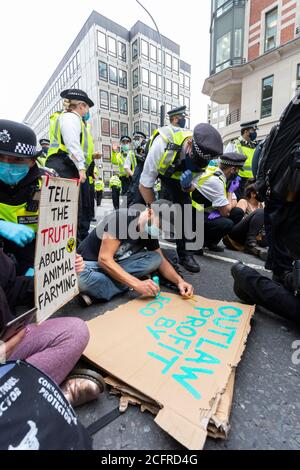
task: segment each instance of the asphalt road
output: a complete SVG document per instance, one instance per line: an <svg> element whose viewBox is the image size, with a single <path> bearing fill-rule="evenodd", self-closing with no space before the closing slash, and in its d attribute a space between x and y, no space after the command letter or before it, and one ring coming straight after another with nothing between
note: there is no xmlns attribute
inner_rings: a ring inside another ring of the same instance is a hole
<svg viewBox="0 0 300 470"><path fill-rule="evenodd" d="M205 449L210 450L273 450L300 450L300 367L292 364L293 342L300 339L300 328L279 318L261 309L257 309L252 325L252 329L242 361L238 368L231 420L231 432L227 441L208 439ZM94 436L94 448L98 450L154 450L173 451L184 450L179 444L156 425L153 416L148 413L142 413L137 407L130 407L127 412ZM265 274L262 262L250 256L225 250L224 255L215 257L210 253L199 259L202 269L201 274L193 275L185 272L185 278L194 285L196 294L213 299L232 301L238 301L233 292L233 282L229 271L235 259L256 266ZM67 315L77 316L88 321L134 298L134 294L130 293L106 304L95 305L84 310L76 299L60 312L58 316ZM118 399L106 393L95 403L81 407L77 411L82 422L86 427L118 406ZM97 214L98 220L106 210L111 210L111 204L104 200L104 206Z"/></svg>

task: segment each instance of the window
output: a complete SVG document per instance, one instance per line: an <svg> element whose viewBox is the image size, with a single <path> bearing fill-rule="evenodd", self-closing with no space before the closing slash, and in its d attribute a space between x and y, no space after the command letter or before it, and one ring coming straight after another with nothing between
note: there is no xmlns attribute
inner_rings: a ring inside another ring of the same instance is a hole
<svg viewBox="0 0 300 470"><path fill-rule="evenodd" d="M224 117L226 113L225 114L225 109L221 109L219 113L220 118L221 117Z"/></svg>
<svg viewBox="0 0 300 470"><path fill-rule="evenodd" d="M116 41L116 40L110 37L108 37L108 51L109 55L116 57L117 56Z"/></svg>
<svg viewBox="0 0 300 470"><path fill-rule="evenodd" d="M106 52L107 48L106 43L106 35L103 33L99 31L98 30L97 36L98 44L98 48Z"/></svg>
<svg viewBox="0 0 300 470"><path fill-rule="evenodd" d="M225 121L220 121L219 124L219 129L223 129L225 126Z"/></svg>
<svg viewBox="0 0 300 470"><path fill-rule="evenodd" d="M100 90L100 108L108 110L109 108L109 99L108 92L104 91L105 90Z"/></svg>
<svg viewBox="0 0 300 470"><path fill-rule="evenodd" d="M168 70L172 70L172 56L170 54L166 53L165 56L165 65Z"/></svg>
<svg viewBox="0 0 300 470"><path fill-rule="evenodd" d="M139 51L138 40L135 40L132 45L132 61L134 61L138 58L139 54Z"/></svg>
<svg viewBox="0 0 300 470"><path fill-rule="evenodd" d="M218 118L218 112L217 111L213 113L212 118L213 120L217 120Z"/></svg>
<svg viewBox="0 0 300 470"><path fill-rule="evenodd" d="M157 115L157 100L153 98L151 98L151 114L153 115Z"/></svg>
<svg viewBox="0 0 300 470"><path fill-rule="evenodd" d="M157 74L153 72L150 72L150 85L152 89L156 90L157 88Z"/></svg>
<svg viewBox="0 0 300 470"><path fill-rule="evenodd" d="M134 132L139 132L140 130L140 124L141 123L137 122L135 123L134 124Z"/></svg>
<svg viewBox="0 0 300 470"><path fill-rule="evenodd" d="M123 88L127 89L127 72L123 70L119 70L119 86Z"/></svg>
<svg viewBox="0 0 300 470"><path fill-rule="evenodd" d="M99 76L100 80L108 81L108 68L107 64L103 62L99 62Z"/></svg>
<svg viewBox="0 0 300 470"><path fill-rule="evenodd" d="M158 127L156 124L151 123L151 135L155 132Z"/></svg>
<svg viewBox="0 0 300 470"><path fill-rule="evenodd" d="M125 97L120 96L119 98L120 102L120 113L123 114L128 115L128 99ZM123 132L122 135L124 135Z"/></svg>
<svg viewBox="0 0 300 470"><path fill-rule="evenodd" d="M119 59L125 62L127 61L127 57L126 46L124 43L120 42L118 42L118 55Z"/></svg>
<svg viewBox="0 0 300 470"><path fill-rule="evenodd" d="M187 107L187 109L190 109L190 98L189 97L185 97L185 104Z"/></svg>
<svg viewBox="0 0 300 470"><path fill-rule="evenodd" d="M110 136L110 123L109 119L102 118L101 121L101 134L104 136Z"/></svg>
<svg viewBox="0 0 300 470"><path fill-rule="evenodd" d="M110 83L117 85L118 85L117 70L117 68L112 66L109 66L109 79Z"/></svg>
<svg viewBox="0 0 300 470"><path fill-rule="evenodd" d="M190 78L189 76L185 76L185 88L188 90L190 90Z"/></svg>
<svg viewBox="0 0 300 470"><path fill-rule="evenodd" d="M151 43L150 48L150 58L153 63L157 63L157 48L153 45Z"/></svg>
<svg viewBox="0 0 300 470"><path fill-rule="evenodd" d="M184 87L184 74L182 73L180 73L180 86L183 87Z"/></svg>
<svg viewBox="0 0 300 470"><path fill-rule="evenodd" d="M142 111L148 113L150 112L150 100L148 96L144 96L143 94L142 99Z"/></svg>
<svg viewBox="0 0 300 470"><path fill-rule="evenodd" d="M277 37L278 15L278 9L277 7L270 11L271 12L266 13L265 22L265 52L266 52L275 48L276 48L277 42Z"/></svg>
<svg viewBox="0 0 300 470"><path fill-rule="evenodd" d="M144 68L142 68L142 84L149 87L149 70L148 70Z"/></svg>
<svg viewBox="0 0 300 470"><path fill-rule="evenodd" d="M117 121L112 120L111 123L111 136L116 138L120 138L119 131L119 122Z"/></svg>
<svg viewBox="0 0 300 470"><path fill-rule="evenodd" d="M226 62L230 60L231 54L231 32L229 32L217 40L216 66L217 64L217 66Z"/></svg>
<svg viewBox="0 0 300 470"><path fill-rule="evenodd" d="M126 123L122 123L121 121L120 126L121 136L123 136L128 135L129 131L128 130L128 124Z"/></svg>
<svg viewBox="0 0 300 470"><path fill-rule="evenodd" d="M136 88L139 84L139 70L137 67L133 72L133 88Z"/></svg>
<svg viewBox="0 0 300 470"><path fill-rule="evenodd" d="M103 145L102 148L103 157L103 161L111 162L111 147L108 145Z"/></svg>
<svg viewBox="0 0 300 470"><path fill-rule="evenodd" d="M149 59L149 45L147 41L146 43L146 41L142 39L141 42L141 52L143 57L147 59Z"/></svg>
<svg viewBox="0 0 300 470"><path fill-rule="evenodd" d="M179 87L178 83L174 82L173 83L173 96L176 98L180 97L179 96Z"/></svg>
<svg viewBox="0 0 300 470"><path fill-rule="evenodd" d="M119 107L118 100L119 102L118 95L114 94L110 94L110 107L111 111L115 111L117 112L119 111Z"/></svg>
<svg viewBox="0 0 300 470"><path fill-rule="evenodd" d="M172 81L170 79L166 79L165 82L165 90L166 94L167 94L171 96L172 94Z"/></svg>
<svg viewBox="0 0 300 470"><path fill-rule="evenodd" d="M173 71L178 74L179 74L179 60L177 58L173 57Z"/></svg>
<svg viewBox="0 0 300 470"><path fill-rule="evenodd" d="M179 101L181 106L184 106L185 102L184 100L184 96L182 95L179 96Z"/></svg>
<svg viewBox="0 0 300 470"><path fill-rule="evenodd" d="M162 79L161 75L158 75L157 78L158 90L161 90L162 86Z"/></svg>
<svg viewBox="0 0 300 470"><path fill-rule="evenodd" d="M140 111L140 99L139 95L138 95L133 98L133 110L134 114L138 114Z"/></svg>
<svg viewBox="0 0 300 470"><path fill-rule="evenodd" d="M145 136L150 136L150 123L145 121L142 121L142 127L141 131L145 134L147 135Z"/></svg>
<svg viewBox="0 0 300 470"><path fill-rule="evenodd" d="M262 85L262 93L261 114L261 118L265 118L271 116L272 114L273 93L274 77L275 76L271 76L264 79L263 78Z"/></svg>
<svg viewBox="0 0 300 470"><path fill-rule="evenodd" d="M235 58L239 58L242 57L242 29L236 29L235 32L235 37L234 52L234 56Z"/></svg>

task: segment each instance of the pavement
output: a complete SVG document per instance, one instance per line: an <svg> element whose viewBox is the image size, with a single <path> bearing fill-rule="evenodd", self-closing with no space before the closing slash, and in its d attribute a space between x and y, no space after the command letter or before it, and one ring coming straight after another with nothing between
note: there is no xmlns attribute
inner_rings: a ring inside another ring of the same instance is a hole
<svg viewBox="0 0 300 470"><path fill-rule="evenodd" d="M292 356L294 351L291 344L300 339L300 328L262 309L257 309L253 322L245 353L238 368L237 373L231 420L231 430L227 441L208 439L204 449L211 450L300 450L300 366L293 365ZM179 443L169 436L155 424L153 415L146 413L142 413L138 407L130 407L125 414L94 435L94 450L138 450L177 451L184 450ZM237 301L233 288L233 282L230 272L232 265L239 260L259 270L264 274L269 276L260 260L244 254L226 250L221 256L206 252L204 257L198 259L201 266L201 274L193 275L185 272L185 278L195 286L195 294L218 300ZM132 292L105 304L96 305L84 310L76 299L57 314L60 316L77 316L87 321L105 313L136 297ZM91 424L117 407L119 399L106 393L96 402L77 409L81 422L86 426ZM103 206L97 212L97 221L106 213L113 209L110 200L103 200Z"/></svg>

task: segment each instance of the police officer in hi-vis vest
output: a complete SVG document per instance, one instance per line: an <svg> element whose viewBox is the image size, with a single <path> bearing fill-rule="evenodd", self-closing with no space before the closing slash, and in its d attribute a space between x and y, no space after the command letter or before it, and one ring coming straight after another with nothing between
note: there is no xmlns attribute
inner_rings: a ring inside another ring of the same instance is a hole
<svg viewBox="0 0 300 470"><path fill-rule="evenodd" d="M28 126L7 120L0 120L0 243L7 254L13 255L16 265L18 275L33 275L35 248L35 240L37 229L39 209L39 198L42 182L41 177L45 172L36 165L36 135Z"/></svg>
<svg viewBox="0 0 300 470"><path fill-rule="evenodd" d="M120 195L122 187L122 184L120 179L117 175L113 175L110 179L109 184L109 188L111 189L112 193L112 200L114 209L117 210L120 208Z"/></svg>
<svg viewBox="0 0 300 470"><path fill-rule="evenodd" d="M239 173L241 180L239 189L236 195L239 200L244 197L244 193L247 182L254 177L252 168L253 164L253 159L257 145L257 133L259 120L243 123L241 125L241 136L237 139L229 143L226 148L225 151L226 154L231 153L238 153L246 157L246 162L243 169Z"/></svg>
<svg viewBox="0 0 300 470"><path fill-rule="evenodd" d="M132 139L128 136L122 136L120 140L120 151L118 151L118 146L113 144L112 150L112 154L111 161L112 165L119 166L119 177L121 181L122 187L122 191L121 195L125 196L129 189L135 169L137 164L136 160L135 153L130 147L132 143ZM131 161L131 169L125 169L125 163L128 156Z"/></svg>
<svg viewBox="0 0 300 470"><path fill-rule="evenodd" d="M160 178L162 185L162 192L161 197L170 200L175 204L180 204L183 213L182 220L186 220L185 209L192 204L190 195L182 190L180 179L187 170L191 171L189 177L191 181L205 169L210 161L222 153L223 149L222 139L218 131L208 124L199 124L193 132L183 128L186 122L181 122L182 127L170 125L159 129L155 131L151 139L149 152L145 164L143 173L140 182L140 191L146 204L152 204L155 199L155 193L154 191L157 179ZM199 273L200 267L193 255L193 252L189 252L186 247L187 241L184 236L179 240L177 240L177 250L180 263L190 272ZM183 232L184 235L186 227L182 226ZM189 224L192 228L192 219Z"/></svg>

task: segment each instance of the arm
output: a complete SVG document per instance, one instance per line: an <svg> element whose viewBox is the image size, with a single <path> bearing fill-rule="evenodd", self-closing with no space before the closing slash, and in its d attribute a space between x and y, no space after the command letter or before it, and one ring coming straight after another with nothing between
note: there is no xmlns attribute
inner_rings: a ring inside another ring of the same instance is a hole
<svg viewBox="0 0 300 470"><path fill-rule="evenodd" d="M247 201L244 199L242 199L238 202L237 207L243 210L245 214L247 210Z"/></svg>
<svg viewBox="0 0 300 470"><path fill-rule="evenodd" d="M133 173L131 169L131 164L130 153L128 153L128 154L125 161L124 168L126 172L129 177L133 177Z"/></svg>
<svg viewBox="0 0 300 470"><path fill-rule="evenodd" d="M75 164L79 171L85 170L85 157L83 151L81 147L80 137L81 133L81 127L80 116L73 113L63 113L60 118L61 131L64 141L65 145L69 151L70 157Z"/></svg>
<svg viewBox="0 0 300 470"><path fill-rule="evenodd" d="M229 217L231 212L234 207L234 203L237 201L234 199L233 198L233 193L228 193L228 200L229 204L226 204L228 205L222 207L218 207L217 209L220 213L222 217L226 217L227 218Z"/></svg>
<svg viewBox="0 0 300 470"><path fill-rule="evenodd" d="M156 181L159 175L158 169L160 161L164 153L166 145L161 136L158 136L154 141L152 146L150 150L145 163L143 172L141 176L140 183L140 191L144 199L146 204L152 204L155 200L154 189Z"/></svg>
<svg viewBox="0 0 300 470"><path fill-rule="evenodd" d="M161 255L163 261L160 267L159 271L162 276L172 283L177 286L179 290L181 295L184 297L189 297L193 296L194 292L193 286L185 282L183 278L177 273L173 267L169 262L164 256L161 250L160 249L156 251Z"/></svg>
<svg viewBox="0 0 300 470"><path fill-rule="evenodd" d="M158 286L152 281L141 281L128 273L115 261L114 257L118 250L121 244L122 243L106 232L103 237L98 260L99 264L105 273L117 282L127 286L142 295L156 297L159 292Z"/></svg>

